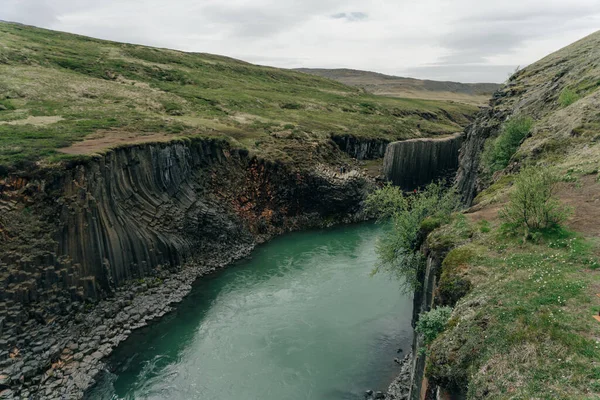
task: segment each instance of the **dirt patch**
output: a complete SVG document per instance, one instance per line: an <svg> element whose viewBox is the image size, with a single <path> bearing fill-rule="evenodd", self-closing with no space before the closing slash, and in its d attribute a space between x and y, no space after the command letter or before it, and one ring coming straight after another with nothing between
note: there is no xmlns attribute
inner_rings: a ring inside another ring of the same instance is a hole
<svg viewBox="0 0 600 400"><path fill-rule="evenodd" d="M174 136L161 133L151 133L143 134L130 132L114 131L101 131L88 136L85 140L75 143L68 147L58 149L59 152L67 154L76 155L94 154L113 147L127 144L157 142L163 142L173 140Z"/></svg>
<svg viewBox="0 0 600 400"><path fill-rule="evenodd" d="M484 207L479 207L475 206L468 210L465 214L470 221L475 223L482 221L494 222L499 219L498 213L503 207L505 203L499 204L497 203L492 205L488 205Z"/></svg>
<svg viewBox="0 0 600 400"><path fill-rule="evenodd" d="M574 209L574 213L569 219L567 224L571 229L581 233L589 237L600 237L600 183L596 182L596 177L589 175L581 178L579 182L575 183L561 184L558 190L558 195L561 201Z"/></svg>
<svg viewBox="0 0 600 400"><path fill-rule="evenodd" d="M587 237L600 237L600 184L596 180L596 176L583 176L578 182L572 183L560 183L557 189L557 195L561 202L573 208L573 213L568 220L566 225L571 229L582 234ZM505 206L506 200L504 201L481 207L476 205L466 212L466 216L473 222L484 220L492 222L499 220L498 213Z"/></svg>
<svg viewBox="0 0 600 400"><path fill-rule="evenodd" d="M64 118L60 116L29 116L28 118L19 120L9 121L0 122L0 124L13 125L26 125L43 126L53 124L62 121Z"/></svg>

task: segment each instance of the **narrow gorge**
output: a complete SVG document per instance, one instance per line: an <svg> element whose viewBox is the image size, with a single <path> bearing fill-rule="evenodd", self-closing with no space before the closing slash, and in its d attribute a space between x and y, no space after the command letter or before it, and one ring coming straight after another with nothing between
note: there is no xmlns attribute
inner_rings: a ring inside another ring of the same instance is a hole
<svg viewBox="0 0 600 400"><path fill-rule="evenodd" d="M195 278L248 255L256 245L286 232L363 220L362 201L375 186L373 180L356 169L341 173L325 165L306 171L293 171L286 165L262 161L219 140L194 140L168 144L144 144L117 149L85 162L74 162L64 171L37 169L4 180L1 189L4 225L13 237L14 246L3 253L1 266L5 284L11 285L2 294L7 313L2 325L2 334L10 348L22 349L20 364L10 364L7 377L13 390L33 394L45 391L47 398L80 397L101 372L104 359L136 329L169 312L191 289ZM424 157L454 151L454 141L420 140ZM399 164L411 173L424 165L436 166L437 160L424 160L413 153L412 161ZM349 154L372 147L371 142L356 142ZM40 231L46 232L33 245L28 238ZM56 363L66 364L61 373L53 373ZM440 143L449 143L446 149L440 149ZM93 312L89 312L89 305L94 303Z"/></svg>

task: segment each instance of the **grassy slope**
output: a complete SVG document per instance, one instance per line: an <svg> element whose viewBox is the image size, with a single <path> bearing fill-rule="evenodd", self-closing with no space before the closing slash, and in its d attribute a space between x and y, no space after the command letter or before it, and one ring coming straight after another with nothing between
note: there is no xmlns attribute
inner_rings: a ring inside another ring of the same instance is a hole
<svg viewBox="0 0 600 400"><path fill-rule="evenodd" d="M490 83L481 83L469 84L454 82L423 80L386 75L374 72L346 69L316 69L300 68L299 71L336 80L350 86L363 88L370 93L387 96L409 98L419 98L435 100L449 100L469 104L486 105L493 92L501 85Z"/></svg>
<svg viewBox="0 0 600 400"><path fill-rule="evenodd" d="M468 399L600 399L600 323L592 318L600 312L600 263L600 112L600 32L545 58L515 75L503 90L497 108L511 113L531 116L536 120L532 135L523 142L507 170L494 176L490 186L476 197L476 204L468 213L430 237L431 245L452 249L443 266L443 274L470 280L473 284L473 290L457 304L448 329L431 347L427 375L446 386L468 387ZM498 212L507 201L513 176L521 165L535 165L541 168L553 168L564 178L558 189L558 197L573 208L573 215L568 222L566 231L549 233L532 243L503 234ZM560 104L560 93L566 89L576 92L579 100L570 105Z"/></svg>
<svg viewBox="0 0 600 400"><path fill-rule="evenodd" d="M121 134L135 142L135 137L158 134L163 137L223 136L267 158L295 161L305 155L307 147L325 141L334 133L347 133L359 136L399 139L425 135L447 134L459 130L476 111L474 107L443 102L376 97L333 81L296 72L254 65L221 56L173 51L105 41L14 24L0 23L0 165L10 166L23 161L54 160L67 157L56 150L88 137L117 137Z"/></svg>

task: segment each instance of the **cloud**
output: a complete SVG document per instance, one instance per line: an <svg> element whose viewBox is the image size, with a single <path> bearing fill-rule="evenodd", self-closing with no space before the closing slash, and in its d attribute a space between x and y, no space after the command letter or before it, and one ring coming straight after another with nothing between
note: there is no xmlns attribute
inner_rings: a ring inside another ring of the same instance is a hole
<svg viewBox="0 0 600 400"><path fill-rule="evenodd" d="M29 1L11 0L4 0L0 14L1 18L8 21L15 21L33 25L46 26L56 22L57 18L56 14L50 2L45 0L33 0Z"/></svg>
<svg viewBox="0 0 600 400"><path fill-rule="evenodd" d="M533 1L515 2L513 7L498 8L497 5L478 7L454 20L455 27L452 32L440 38L438 42L441 47L449 51L447 55L441 57L438 63L442 65L484 63L491 57L514 53L523 48L529 43L555 35L563 35L573 30L592 32L597 25L593 24L587 17L594 15L599 16L600 11L594 1L582 0L574 0L579 5L553 0L547 0L543 2L532 0Z"/></svg>
<svg viewBox="0 0 600 400"><path fill-rule="evenodd" d="M342 19L351 22L360 21L368 19L368 14L364 12L341 12L343 13L338 13L331 15L332 20L333 19Z"/></svg>
<svg viewBox="0 0 600 400"><path fill-rule="evenodd" d="M500 2L484 2L476 0L172 0L1 0L0 19L13 21L106 39L193 51L221 54L254 62L282 67L340 67L371 70L394 75L412 75L423 78L470 81L481 80L501 82L516 65L524 66L596 30L600 23L598 0L506 0Z"/></svg>

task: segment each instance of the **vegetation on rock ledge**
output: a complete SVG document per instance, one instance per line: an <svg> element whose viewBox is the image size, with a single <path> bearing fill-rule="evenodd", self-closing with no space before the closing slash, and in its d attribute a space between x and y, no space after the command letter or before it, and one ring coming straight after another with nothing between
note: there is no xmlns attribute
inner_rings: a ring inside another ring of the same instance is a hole
<svg viewBox="0 0 600 400"><path fill-rule="evenodd" d="M388 185L370 195L366 201L367 209L376 214L380 220L392 219L390 228L379 241L377 248L380 264L374 272L381 270L385 271L398 278L404 290L409 292L415 290L419 286L418 273L424 265L424 258L419 249L420 243L428 232L449 218L451 214L460 207L459 196L455 190L446 188L442 183L432 183L422 190L407 195L398 187Z"/></svg>

